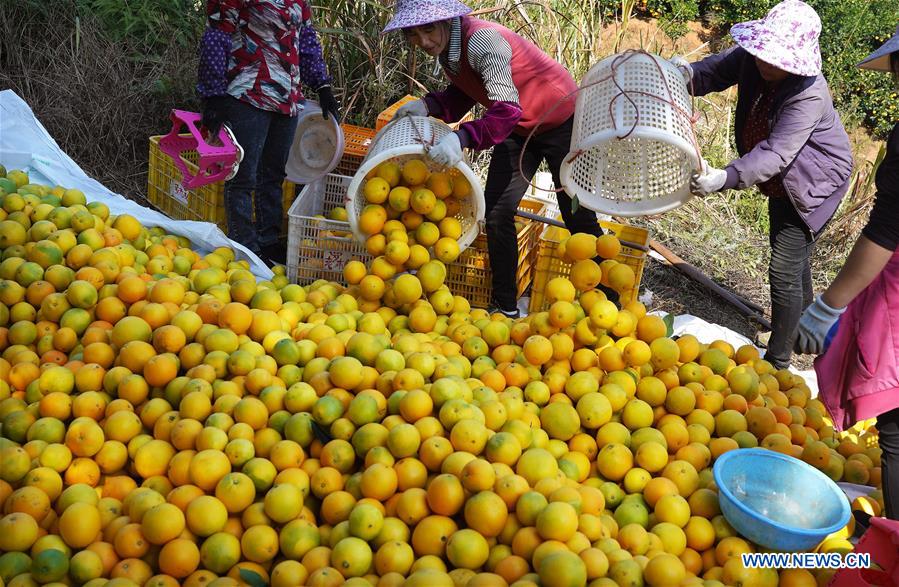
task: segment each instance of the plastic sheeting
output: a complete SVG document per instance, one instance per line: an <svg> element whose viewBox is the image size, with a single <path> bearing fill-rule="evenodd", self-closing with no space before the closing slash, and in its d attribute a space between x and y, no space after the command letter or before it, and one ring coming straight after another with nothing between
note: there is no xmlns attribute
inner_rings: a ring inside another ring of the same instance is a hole
<svg viewBox="0 0 899 587"><path fill-rule="evenodd" d="M107 205L113 215L130 214L147 227L158 226L173 234L177 234L189 238L195 249L206 253L218 247L231 247L240 257L249 261L252 273L261 279L270 279L274 274L259 258L242 245L229 239L215 224L205 222L174 220L160 213L140 205L113 192L89 176L62 150L35 116L28 104L11 90L0 91L0 163L11 169L20 169L28 173L32 182L41 184L58 185L78 189L85 193L89 201L100 201Z"/></svg>

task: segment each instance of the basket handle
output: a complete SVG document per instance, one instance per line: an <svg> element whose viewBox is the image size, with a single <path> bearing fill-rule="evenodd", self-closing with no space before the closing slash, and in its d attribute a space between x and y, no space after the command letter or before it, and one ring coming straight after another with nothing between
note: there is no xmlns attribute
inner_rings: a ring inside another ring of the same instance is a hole
<svg viewBox="0 0 899 587"><path fill-rule="evenodd" d="M686 118L690 122L691 136L691 141L701 165L702 157L701 152L694 128L697 118L695 112L695 102L692 89L692 79L690 83L691 107L692 112L688 113L675 103L671 90L660 66L653 55L642 49L632 49L619 54L612 62L610 74L598 80L581 86L561 98L549 109L539 117L537 123L527 137L521 149L519 157L519 174L530 186L541 191L555 193L563 192L565 188L548 189L533 184L524 174L522 169L524 156L528 144L544 121L565 102L575 95L586 89L612 80L619 92L609 103L609 113L615 131L615 118L612 114L613 106L618 98L623 97L631 104L635 112L634 122L629 130L617 138L624 139L634 132L640 121L639 109L631 94L642 95L665 102L671 106L678 114ZM652 93L636 90L625 90L618 82L616 73L619 66L637 55L651 56L653 64L658 70L665 86L668 97L658 96ZM583 154L584 150L577 150L566 162L571 163Z"/></svg>
<svg viewBox="0 0 899 587"><path fill-rule="evenodd" d="M430 148L434 146L433 140L429 141L424 138L423 134L416 123L412 114L408 113L395 117L385 124L376 136L381 135L389 127L399 122L405 118L409 118L409 121L417 137L418 141L424 148L427 155L430 151ZM377 145L377 138L369 147L369 152Z"/></svg>

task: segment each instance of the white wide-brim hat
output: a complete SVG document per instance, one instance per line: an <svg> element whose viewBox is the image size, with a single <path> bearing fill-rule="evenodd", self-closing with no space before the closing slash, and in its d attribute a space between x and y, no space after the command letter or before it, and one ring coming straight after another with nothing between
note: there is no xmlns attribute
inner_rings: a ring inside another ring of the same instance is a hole
<svg viewBox="0 0 899 587"><path fill-rule="evenodd" d="M899 25L897 25L895 34L880 47L857 65L859 67L865 69L881 71L891 71L890 55L895 52L899 52Z"/></svg>
<svg viewBox="0 0 899 587"><path fill-rule="evenodd" d="M473 10L458 0L397 0L394 16L384 29L383 33L437 22L465 15Z"/></svg>
<svg viewBox="0 0 899 587"><path fill-rule="evenodd" d="M801 76L815 76L821 73L822 61L818 41L822 27L820 18L812 7L800 0L785 0L772 8L763 19L734 24L730 30L731 36L738 45L757 58L784 71Z"/></svg>

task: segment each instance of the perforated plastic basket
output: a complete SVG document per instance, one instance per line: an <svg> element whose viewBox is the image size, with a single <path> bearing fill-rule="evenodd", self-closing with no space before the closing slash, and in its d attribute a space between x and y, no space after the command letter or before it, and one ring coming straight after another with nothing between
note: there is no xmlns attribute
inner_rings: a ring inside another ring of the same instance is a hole
<svg viewBox="0 0 899 587"><path fill-rule="evenodd" d="M303 188L288 210L287 274L290 280L304 284L323 278L332 281L343 282L343 267L352 259L368 262L371 258L363 246L351 237L348 223L315 217L319 215L326 215L334 208L342 205L351 178L334 174L329 174Z"/></svg>
<svg viewBox="0 0 899 587"><path fill-rule="evenodd" d="M692 128L692 104L686 84L680 71L668 61L645 52L631 51L611 56L598 63L586 74L577 97L570 153L561 167L561 180L567 194L578 198L580 205L607 214L627 217L661 213L680 206L691 197L689 186L690 176L700 165L699 154Z"/></svg>
<svg viewBox="0 0 899 587"><path fill-rule="evenodd" d="M434 118L406 116L387 124L377 134L369 147L368 152L349 186L346 207L351 227L357 240L364 243L365 235L358 229L358 218L366 203L362 190L366 175L383 162L394 161L401 165L410 158L421 158L428 166L430 171L439 171L443 169L426 157L425 145L434 145L452 131L449 126ZM462 228L462 234L458 240L461 251L470 245L479 234L485 211L483 189L478 178L471 169L466 160L456 165L456 170L463 175L471 186L471 192L469 196L461 200L461 209L455 217L459 220Z"/></svg>

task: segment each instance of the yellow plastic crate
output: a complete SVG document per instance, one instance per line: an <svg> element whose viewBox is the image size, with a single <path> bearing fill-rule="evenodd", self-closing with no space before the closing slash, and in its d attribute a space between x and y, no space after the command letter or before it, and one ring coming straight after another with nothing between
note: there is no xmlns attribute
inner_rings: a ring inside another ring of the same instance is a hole
<svg viewBox="0 0 899 587"><path fill-rule="evenodd" d="M539 250L534 275L529 307L529 314L546 310L549 306L544 295L545 286L552 279L558 277L566 277L570 274L571 264L561 259L558 253L558 247L563 235L562 229L553 227L547 230L539 240ZM647 253L639 249L623 246L615 261L629 265L634 271L636 278L634 289L621 296L620 302L623 306L637 298ZM648 231L642 228L605 221L598 222L605 232L615 234L619 239L644 246L648 246L650 240Z"/></svg>
<svg viewBox="0 0 899 587"><path fill-rule="evenodd" d="M187 190L182 185L182 175L170 157L161 151L158 144L163 135L150 137L148 184L148 200L169 217L178 220L189 220L213 222L223 231L227 233L227 224L223 182L204 185L194 190ZM286 211L295 198L295 185L285 179L282 187L283 191L282 207ZM196 173L198 156L196 150L183 153L182 157L191 173ZM286 215L282 228L282 235L287 233Z"/></svg>
<svg viewBox="0 0 899 587"><path fill-rule="evenodd" d="M375 131L379 131L391 121L399 108L407 103L417 99L415 96L410 95L406 95L383 111L382 111L377 118ZM468 112L458 123L454 123L449 125L452 129L457 129L460 124L473 120L472 114Z"/></svg>
<svg viewBox="0 0 899 587"><path fill-rule="evenodd" d="M448 266L446 282L452 293L467 298L473 307L488 308L492 297L492 273L490 267L486 234L481 233L475 240L460 256L457 260ZM522 225L517 234L518 241L517 297L521 296L531 284L533 276L533 268L537 259L537 243L544 226L540 223L522 218L516 219ZM543 205L537 202L522 199L519 205L519 209L535 214L543 214Z"/></svg>
<svg viewBox="0 0 899 587"><path fill-rule="evenodd" d="M226 209L224 203L224 182L209 184L193 190L187 190L181 185L182 175L172 160L160 150L158 144L162 135L150 137L147 200L168 216L177 220L192 220L214 222L227 234ZM345 140L344 154L333 173L352 177L359 167L375 134L375 130L343 124ZM285 179L283 186L283 199L284 221L282 227L282 236L288 233L287 213L297 194L297 186ZM191 172L195 174L198 154L193 150L181 155Z"/></svg>

